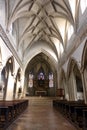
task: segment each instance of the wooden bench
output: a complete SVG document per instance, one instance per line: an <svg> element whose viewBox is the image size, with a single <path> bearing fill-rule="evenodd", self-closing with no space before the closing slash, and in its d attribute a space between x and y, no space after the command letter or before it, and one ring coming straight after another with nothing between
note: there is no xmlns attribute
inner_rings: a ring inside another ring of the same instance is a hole
<svg viewBox="0 0 87 130"><path fill-rule="evenodd" d="M0 130L5 130L18 116L27 108L28 104L28 100L15 100L11 101L0 101Z"/></svg>
<svg viewBox="0 0 87 130"><path fill-rule="evenodd" d="M83 110L83 130L87 130L87 110Z"/></svg>
<svg viewBox="0 0 87 130"><path fill-rule="evenodd" d="M83 122L84 119L86 123L85 122L85 126L87 122L86 109L87 111L87 106L83 101L79 102L75 101L68 101L54 100L53 102L53 106L59 111L70 121L76 126L80 128L83 128L84 126L84 122L83 124L84 120ZM82 118L86 117L85 118L85 119ZM84 115L86 116L83 116Z"/></svg>
<svg viewBox="0 0 87 130"><path fill-rule="evenodd" d="M5 129L6 129L8 122L8 107L6 106L0 106L0 130Z"/></svg>

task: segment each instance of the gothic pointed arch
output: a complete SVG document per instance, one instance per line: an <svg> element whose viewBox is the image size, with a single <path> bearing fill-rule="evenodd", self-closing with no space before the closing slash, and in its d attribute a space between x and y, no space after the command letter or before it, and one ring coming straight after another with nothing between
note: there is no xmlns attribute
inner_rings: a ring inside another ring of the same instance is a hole
<svg viewBox="0 0 87 130"><path fill-rule="evenodd" d="M1 45L0 47L0 66L2 62L2 56Z"/></svg>
<svg viewBox="0 0 87 130"><path fill-rule="evenodd" d="M19 67L17 73L17 75L16 75L19 82L21 79L21 68Z"/></svg>
<svg viewBox="0 0 87 130"><path fill-rule="evenodd" d="M67 77L69 82L68 86L69 84L69 89L71 94L71 98L73 98L75 100L81 100L79 99L83 100L83 87L82 80L81 69L77 61L73 58L72 57L69 61L68 65L67 69L68 67L67 72Z"/></svg>
<svg viewBox="0 0 87 130"><path fill-rule="evenodd" d="M60 82L64 81L62 80L65 79L66 79L65 72L63 68L61 69L60 78Z"/></svg>
<svg viewBox="0 0 87 130"><path fill-rule="evenodd" d="M87 40L86 40L83 51L82 57L81 66L83 70L86 68L87 64Z"/></svg>
<svg viewBox="0 0 87 130"><path fill-rule="evenodd" d="M87 40L86 40L83 51L81 63L81 68L83 81L84 89L85 102L87 103Z"/></svg>
<svg viewBox="0 0 87 130"><path fill-rule="evenodd" d="M60 73L59 78L59 82L60 88L58 90L58 95L59 97L63 97L65 99L66 98L65 93L66 89L65 91L66 87L66 79L65 72L63 68L62 67Z"/></svg>
<svg viewBox="0 0 87 130"><path fill-rule="evenodd" d="M14 61L14 57L12 56L9 58L8 59L5 66L6 66L6 70L9 72L10 70L12 76L14 73L15 64Z"/></svg>
<svg viewBox="0 0 87 130"><path fill-rule="evenodd" d="M52 62L51 61L51 60L48 56L43 53L40 53L33 58L31 60L28 64L27 68L26 66L25 75L25 84L27 93L28 93L33 96L36 95L37 95L38 92L41 92L48 96L56 95L55 94L56 87L55 89L55 87L57 82L56 79L56 71L55 67L54 67ZM50 87L49 86L49 74L53 74L54 86ZM30 87L29 82L29 78L30 76L28 75L32 74L33 75L33 79L32 83L33 81L33 85L34 86Z"/></svg>
<svg viewBox="0 0 87 130"><path fill-rule="evenodd" d="M1 76L4 86L4 94L3 99L7 98L6 97L7 89L8 85L8 81L11 80L9 78L9 73L10 75L10 76L14 76L14 66L15 68L14 61L14 57L12 56L8 58L6 63L1 72Z"/></svg>
<svg viewBox="0 0 87 130"><path fill-rule="evenodd" d="M17 71L17 73L15 79L14 85L13 96L14 100L15 98L19 98L19 95L17 94L22 93L21 78L21 75L22 71L20 67L19 67Z"/></svg>

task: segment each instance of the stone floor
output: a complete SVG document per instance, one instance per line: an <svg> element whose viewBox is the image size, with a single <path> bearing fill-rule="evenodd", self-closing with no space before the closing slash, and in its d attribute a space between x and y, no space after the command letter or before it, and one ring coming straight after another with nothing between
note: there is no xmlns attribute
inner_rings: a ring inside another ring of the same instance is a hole
<svg viewBox="0 0 87 130"><path fill-rule="evenodd" d="M51 106L29 106L27 110L14 122L12 124L7 130L76 130L76 128L71 124L57 111Z"/></svg>

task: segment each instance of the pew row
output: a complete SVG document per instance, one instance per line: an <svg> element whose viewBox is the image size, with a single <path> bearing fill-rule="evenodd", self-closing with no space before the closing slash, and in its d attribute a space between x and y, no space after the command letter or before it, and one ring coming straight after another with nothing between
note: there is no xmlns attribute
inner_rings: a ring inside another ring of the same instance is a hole
<svg viewBox="0 0 87 130"><path fill-rule="evenodd" d="M20 114L24 112L23 111L28 107L28 100L15 100L11 101L0 101L0 130L6 130L7 127L16 119L17 119Z"/></svg>
<svg viewBox="0 0 87 130"><path fill-rule="evenodd" d="M53 105L58 111L62 113L65 118L66 118L71 122L79 129L83 130L87 130L87 105L82 101L73 101L59 100L53 100Z"/></svg>

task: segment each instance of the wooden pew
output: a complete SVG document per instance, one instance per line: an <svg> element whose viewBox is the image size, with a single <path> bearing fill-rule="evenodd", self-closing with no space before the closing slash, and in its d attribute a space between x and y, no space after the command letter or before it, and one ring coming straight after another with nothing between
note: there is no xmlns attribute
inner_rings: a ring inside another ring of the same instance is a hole
<svg viewBox="0 0 87 130"><path fill-rule="evenodd" d="M0 106L0 130L6 129L8 122L8 107L6 106Z"/></svg>
<svg viewBox="0 0 87 130"><path fill-rule="evenodd" d="M73 123L76 127L83 128L84 124L83 121L83 110L85 114L84 115L86 115L87 105L82 101L76 102L78 101L64 101L58 100L60 101L56 100L53 102L53 106L57 108L57 110L61 112L67 119ZM86 119L87 121L87 116L84 116L85 118L85 123L86 121L85 125L87 123Z"/></svg>
<svg viewBox="0 0 87 130"><path fill-rule="evenodd" d="M15 100L11 101L0 101L0 130L4 130L17 118L18 118L19 115L27 108L28 104L28 100Z"/></svg>
<svg viewBox="0 0 87 130"><path fill-rule="evenodd" d="M87 130L87 110L83 110L83 129L81 130Z"/></svg>

